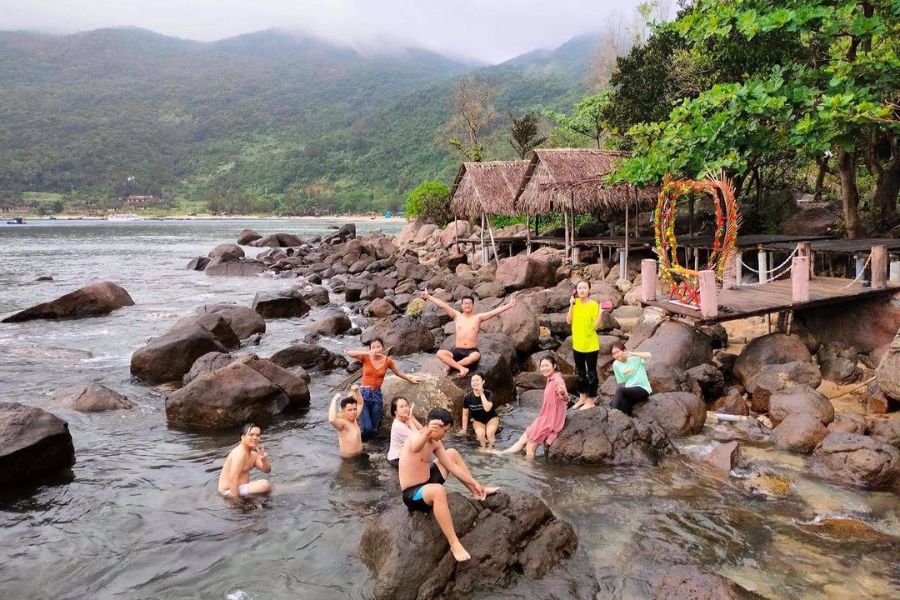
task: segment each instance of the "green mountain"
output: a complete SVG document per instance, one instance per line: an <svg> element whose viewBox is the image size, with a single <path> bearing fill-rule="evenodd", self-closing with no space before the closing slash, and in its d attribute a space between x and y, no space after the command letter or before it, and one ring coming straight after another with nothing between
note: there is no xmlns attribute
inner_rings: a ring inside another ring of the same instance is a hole
<svg viewBox="0 0 900 600"><path fill-rule="evenodd" d="M554 51L535 51L494 67L478 67L416 48L367 54L309 37L271 30L208 43L171 38L140 29L124 28L57 36L18 32L0 32L0 193L53 192L108 200L122 193L151 193L185 201L214 201L219 209L294 212L395 207L401 204L403 194L425 177L450 178L458 161L438 134L448 117L453 83L459 76L478 71L497 85L497 110L518 112L542 107L566 110L583 94L587 66L593 52L592 38L578 38ZM502 137L506 121L500 118L488 138L489 158L508 158L511 153Z"/></svg>

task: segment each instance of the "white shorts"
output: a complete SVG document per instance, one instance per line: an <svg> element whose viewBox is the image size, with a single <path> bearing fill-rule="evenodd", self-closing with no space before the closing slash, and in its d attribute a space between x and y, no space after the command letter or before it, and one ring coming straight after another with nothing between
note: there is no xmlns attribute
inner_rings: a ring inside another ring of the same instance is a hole
<svg viewBox="0 0 900 600"><path fill-rule="evenodd" d="M249 484L240 484L239 487L239 497L245 497L249 496ZM223 492L221 492L223 496L230 496L230 490L226 490Z"/></svg>

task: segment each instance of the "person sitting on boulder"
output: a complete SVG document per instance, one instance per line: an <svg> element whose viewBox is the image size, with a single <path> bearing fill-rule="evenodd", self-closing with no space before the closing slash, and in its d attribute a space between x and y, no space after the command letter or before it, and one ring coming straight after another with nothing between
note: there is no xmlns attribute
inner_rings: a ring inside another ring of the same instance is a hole
<svg viewBox="0 0 900 600"><path fill-rule="evenodd" d="M420 378L406 374L400 371L393 360L385 354L383 341L378 337L369 342L369 350L349 350L346 355L362 361L362 384L359 389L363 400L359 413L359 424L363 439L368 440L376 436L380 426L383 410L383 397L381 388L386 374L389 369L397 376L412 384L417 384L421 382Z"/></svg>
<svg viewBox="0 0 900 600"><path fill-rule="evenodd" d="M570 305L567 315L567 321L571 326L573 356L578 378L579 400L573 408L582 410L595 407L598 387L597 360L600 346L597 330L602 325L602 310L599 304L590 298L591 284L586 280L582 280L577 283L575 292L570 300Z"/></svg>
<svg viewBox="0 0 900 600"><path fill-rule="evenodd" d="M460 542L455 532L445 489L443 485L449 474L454 475L471 493L476 500L484 500L487 496L497 492L499 488L483 486L474 479L457 451L452 449L445 449L441 441L450 429L453 421L450 412L442 408L434 408L428 414L426 427L411 434L401 450L399 462L399 479L403 501L410 511L434 512L435 518L450 546L450 550L457 561L465 561L472 558ZM432 463L432 454L437 459Z"/></svg>
<svg viewBox="0 0 900 600"><path fill-rule="evenodd" d="M240 442L229 454L224 463L218 482L218 490L223 496L236 499L245 498L254 494L269 494L274 487L265 479L250 481L250 472L252 468L256 468L264 473L270 473L272 469L265 448L259 443L261 436L261 428L253 423L248 423L242 427Z"/></svg>
<svg viewBox="0 0 900 600"><path fill-rule="evenodd" d="M644 352L627 352L623 343L619 342L612 345L612 355L614 359L613 368L614 375L619 386L610 407L618 409L630 416L634 406L639 403L647 400L652 392L645 366L647 360L651 359L651 354Z"/></svg>
<svg viewBox="0 0 900 600"><path fill-rule="evenodd" d="M461 435L467 435L468 421L471 419L473 429L481 447L487 449L493 449L495 444L495 436L501 420L493 408L493 396L491 392L484 389L484 380L481 375L476 373L472 375L471 380L472 390L463 398L462 421Z"/></svg>
<svg viewBox="0 0 900 600"><path fill-rule="evenodd" d="M358 386L353 386L351 397L345 397L340 401L341 416L338 415L337 401L343 396L339 393L334 395L329 407L328 418L329 422L338 432L339 451L341 458L355 458L363 453L362 439L360 427L357 421L359 413L359 403L360 405Z"/></svg>
<svg viewBox="0 0 900 600"><path fill-rule="evenodd" d="M391 414L395 417L391 427L390 446L387 456L389 464L395 468L399 468L399 459L401 451L407 440L412 432L421 430L422 426L413 415L413 407L404 397L396 397L391 402Z"/></svg>
<svg viewBox="0 0 900 600"><path fill-rule="evenodd" d="M485 313L474 313L475 300L473 296L464 296L460 302L462 312L458 311L439 298L432 296L427 289L420 294L422 299L430 301L443 310L453 319L455 326L456 346L450 350L442 349L437 351L437 357L444 363L448 375L454 370L458 370L458 377L463 378L468 374L469 368L479 360L481 356L477 346L478 334L482 323L516 306L516 301L513 297L509 302Z"/></svg>
<svg viewBox="0 0 900 600"><path fill-rule="evenodd" d="M515 444L501 453L506 454L513 454L521 452L524 447L527 458L534 458L537 446L541 444L552 444L563 427L565 423L566 410L569 398L565 383L562 376L558 370L556 360L551 356L547 356L541 359L539 367L542 375L546 377L547 381L543 395L543 402L538 416L526 430Z"/></svg>

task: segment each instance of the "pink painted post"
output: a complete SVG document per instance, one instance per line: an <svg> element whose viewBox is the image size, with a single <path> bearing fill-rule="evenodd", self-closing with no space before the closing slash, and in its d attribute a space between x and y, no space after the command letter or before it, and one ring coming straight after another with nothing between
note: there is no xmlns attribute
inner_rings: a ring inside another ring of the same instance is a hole
<svg viewBox="0 0 900 600"><path fill-rule="evenodd" d="M873 289L885 289L887 280L888 270L888 258L886 245L878 245L871 248L871 284Z"/></svg>
<svg viewBox="0 0 900 600"><path fill-rule="evenodd" d="M732 289L738 287L736 264L737 257L733 252L726 261L723 276L723 289Z"/></svg>
<svg viewBox="0 0 900 600"><path fill-rule="evenodd" d="M657 285L657 261L653 259L643 259L641 262L641 296L643 302L656 301Z"/></svg>
<svg viewBox="0 0 900 600"><path fill-rule="evenodd" d="M809 266L809 258L805 256L797 256L792 259L791 275L792 287L792 303L808 302L810 298L809 293L809 279L810 275Z"/></svg>
<svg viewBox="0 0 900 600"><path fill-rule="evenodd" d="M701 316L705 318L713 318L718 316L718 304L716 286L716 279L715 272L711 270L699 271L699 284L700 306Z"/></svg>

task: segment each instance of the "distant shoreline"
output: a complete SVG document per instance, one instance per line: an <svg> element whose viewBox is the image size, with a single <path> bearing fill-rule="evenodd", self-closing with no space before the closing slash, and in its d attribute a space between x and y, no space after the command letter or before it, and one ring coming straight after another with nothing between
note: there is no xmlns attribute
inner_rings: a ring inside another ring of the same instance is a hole
<svg viewBox="0 0 900 600"><path fill-rule="evenodd" d="M379 223L397 223L406 222L406 218L397 216L388 218L381 216L375 216L360 214L345 215L303 216L287 216L229 215L225 216L219 215L199 214L193 215L139 216L141 220L255 220L262 221L285 220L310 221L337 221L360 222L369 221ZM27 221L49 221L53 220L64 221L80 220L89 221L103 221L107 220L106 216L95 216L71 214L54 215L52 219L46 216L30 216L26 214L23 218ZM11 220L20 215L10 216L0 217L0 219Z"/></svg>

